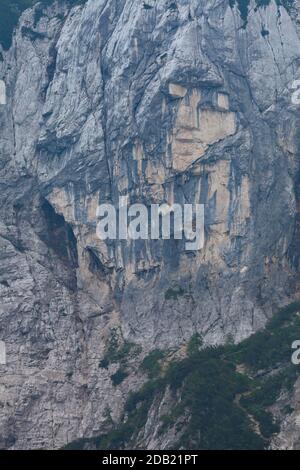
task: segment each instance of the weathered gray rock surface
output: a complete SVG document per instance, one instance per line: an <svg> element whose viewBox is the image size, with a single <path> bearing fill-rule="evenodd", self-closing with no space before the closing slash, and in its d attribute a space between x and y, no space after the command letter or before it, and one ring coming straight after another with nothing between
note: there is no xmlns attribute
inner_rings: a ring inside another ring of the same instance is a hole
<svg viewBox="0 0 300 470"><path fill-rule="evenodd" d="M61 1L43 9L39 4L23 14L9 51L1 51L0 76L7 100L0 103L0 339L6 346L6 364L0 364L0 447L19 449L60 447L81 436L89 437L104 430L108 419L117 420L128 392L142 383L135 356L130 360L131 374L116 388L110 378L118 366L98 367L113 328L122 339L143 346L141 356L154 347L177 347L198 331L207 345L223 342L229 337L239 341L259 329L278 307L299 297L300 107L297 91L300 87L300 38L298 1L289 12L272 0L268 7L256 9L252 0L246 26L237 7L230 8L228 0L91 0L71 8ZM119 195L128 195L130 203L205 203L206 239L202 252L185 252L183 243L172 241L102 243L96 236L96 207L103 202L118 204ZM299 418L286 435L286 423L276 445L291 448L299 438Z"/></svg>

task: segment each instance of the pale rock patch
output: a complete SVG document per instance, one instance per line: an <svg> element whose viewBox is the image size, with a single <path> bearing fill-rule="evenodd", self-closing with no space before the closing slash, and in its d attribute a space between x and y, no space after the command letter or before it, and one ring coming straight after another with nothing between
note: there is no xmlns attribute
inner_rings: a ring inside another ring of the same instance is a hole
<svg viewBox="0 0 300 470"><path fill-rule="evenodd" d="M169 93L172 98L176 99L180 99L185 97L187 93L187 88L177 84L170 83L169 86Z"/></svg>
<svg viewBox="0 0 300 470"><path fill-rule="evenodd" d="M2 80L0 80L0 105L6 105L6 86L4 81Z"/></svg>
<svg viewBox="0 0 300 470"><path fill-rule="evenodd" d="M6 346L4 341L0 341L0 365L6 365Z"/></svg>
<svg viewBox="0 0 300 470"><path fill-rule="evenodd" d="M226 109L224 110L229 110L229 98L227 94L223 93L218 93L218 107L221 108Z"/></svg>

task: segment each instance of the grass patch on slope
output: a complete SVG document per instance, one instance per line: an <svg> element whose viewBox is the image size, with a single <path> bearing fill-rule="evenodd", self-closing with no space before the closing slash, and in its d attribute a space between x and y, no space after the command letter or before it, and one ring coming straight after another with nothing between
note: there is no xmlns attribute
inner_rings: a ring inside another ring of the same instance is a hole
<svg viewBox="0 0 300 470"><path fill-rule="evenodd" d="M299 375L299 367L291 364L292 342L300 338L300 303L295 303L282 310L267 324L266 328L237 345L231 344L199 350L201 340L198 335L192 338L187 348L188 354L184 359L172 361L166 368L161 368L160 364L164 357L161 351L156 350L145 359L141 368L147 372L150 379L139 391L131 393L125 406L123 422L109 433L89 440L82 440L70 444L65 448L83 448L92 444L99 449L121 449L138 447L138 436L147 421L149 411L155 400L159 402L168 388L177 404L168 415L161 417L161 434L165 432L171 427L177 427L180 416L188 416L175 448L192 449L268 449L271 437L280 430L269 410L270 406L274 404L283 390L291 391Z"/></svg>

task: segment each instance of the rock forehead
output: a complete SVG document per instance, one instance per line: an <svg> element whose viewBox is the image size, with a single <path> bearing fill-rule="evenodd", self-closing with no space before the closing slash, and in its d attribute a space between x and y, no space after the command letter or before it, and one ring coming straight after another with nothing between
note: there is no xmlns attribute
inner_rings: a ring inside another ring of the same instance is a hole
<svg viewBox="0 0 300 470"><path fill-rule="evenodd" d="M0 268L0 339L6 344L6 368L1 367L3 386L1 416L3 446L19 448L59 447L81 435L91 435L104 424L107 408L116 420L128 390L137 386L140 379L133 373L120 392L112 386L109 373L98 367L110 329L120 327L125 338L145 348L177 346L198 330L208 345L224 342L230 335L239 341L263 326L275 308L295 298L299 292L299 228L297 224L299 204L299 105L292 102L295 80L299 80L299 34L296 23L299 7L289 11L273 2L255 12L252 1L245 27L237 6L231 8L228 1L169 1L143 2L131 0L113 1L92 0L72 8L62 2L55 2L36 16L37 7L23 14L10 50L4 53L0 66L0 177L1 181ZM120 195L129 195L129 202L158 203L205 203L206 241L202 252L186 253L183 245L174 241L154 242L103 243L96 237L96 212L99 202L117 203ZM174 298L166 294L171 290L181 293Z"/></svg>

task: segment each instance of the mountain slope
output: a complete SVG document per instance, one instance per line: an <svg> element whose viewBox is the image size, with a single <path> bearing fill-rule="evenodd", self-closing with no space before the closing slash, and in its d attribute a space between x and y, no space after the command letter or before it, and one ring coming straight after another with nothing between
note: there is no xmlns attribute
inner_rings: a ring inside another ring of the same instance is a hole
<svg viewBox="0 0 300 470"><path fill-rule="evenodd" d="M280 430L280 426L284 421L286 438L299 414L299 404L292 408L295 386L299 379L299 367L291 363L291 346L300 336L300 306L299 302L279 312L268 324L265 330L257 333L238 345L228 344L224 346L201 349L201 337L195 336L191 339L182 358L174 356L174 352L153 351L142 363L141 369L148 374L149 379L138 392L131 393L124 407L123 422L117 426L110 422L111 431L107 434L89 439L81 439L68 445L66 449L125 449L142 448L230 450L263 449L284 447L285 441L277 435ZM299 437L294 444L294 449L299 449L300 444Z"/></svg>
<svg viewBox="0 0 300 470"><path fill-rule="evenodd" d="M85 2L33 2L33 7L12 16L8 32L0 31L0 221L0 339L6 352L6 364L0 364L0 447L13 449L59 448L80 438L92 438L111 431L111 423L120 423L130 390L139 390L146 379L139 366L152 350L178 350L198 333L205 347L243 341L265 326L275 312L299 299L299 150L300 10L298 2L206 0L89 0ZM128 195L130 203L200 203L205 205L205 245L202 251L188 252L179 240L101 242L96 233L96 211L99 203L118 203L120 195ZM277 439L292 448L299 441L299 428L291 422L282 420ZM240 423L245 419L248 434L252 421L245 410L244 390L234 389L232 407ZM225 380L241 378L224 365ZM260 447L262 437L250 434ZM168 439L157 442L163 448ZM10 25L17 24L14 34Z"/></svg>

